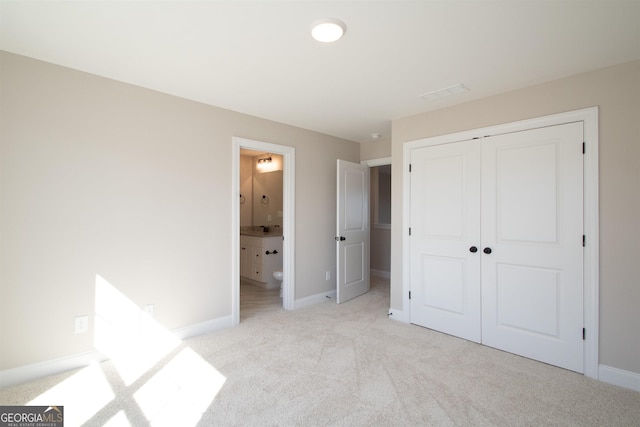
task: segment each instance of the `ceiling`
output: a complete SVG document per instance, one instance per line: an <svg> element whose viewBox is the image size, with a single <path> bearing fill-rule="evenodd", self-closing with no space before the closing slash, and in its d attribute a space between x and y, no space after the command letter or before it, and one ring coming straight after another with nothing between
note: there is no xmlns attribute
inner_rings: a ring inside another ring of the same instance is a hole
<svg viewBox="0 0 640 427"><path fill-rule="evenodd" d="M223 108L305 128L359 142L371 141L373 133L389 139L392 120L600 68L640 59L640 0L492 1L487 0L395 1L146 1L0 1L0 49ZM310 37L310 23L322 17L335 17L347 23L346 36L331 45L317 42ZM461 83L471 91L428 102L419 95Z"/></svg>

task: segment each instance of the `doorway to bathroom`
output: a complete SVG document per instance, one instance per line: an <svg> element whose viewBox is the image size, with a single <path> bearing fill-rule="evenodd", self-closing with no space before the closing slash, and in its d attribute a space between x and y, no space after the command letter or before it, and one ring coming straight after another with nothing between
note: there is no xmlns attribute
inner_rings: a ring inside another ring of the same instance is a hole
<svg viewBox="0 0 640 427"><path fill-rule="evenodd" d="M369 166L370 170L370 243L370 275L372 282L375 280L378 285L389 285L391 266L391 158L387 157L362 161L361 164Z"/></svg>
<svg viewBox="0 0 640 427"><path fill-rule="evenodd" d="M391 248L391 164L370 167L370 211L371 219L370 242L371 247L370 254L370 271L371 275L390 280Z"/></svg>
<svg viewBox="0 0 640 427"><path fill-rule="evenodd" d="M339 159L337 161L336 238L336 302L340 304L369 292L374 282L378 291L389 288L391 256L391 157L363 161L359 164Z"/></svg>
<svg viewBox="0 0 640 427"><path fill-rule="evenodd" d="M233 203L232 274L232 323L237 324L252 313L275 308L293 309L294 295L294 266L293 262L295 221L294 206L295 149L291 147L234 137L233 141L232 184ZM278 270L282 271L282 282L278 281L273 273Z"/></svg>

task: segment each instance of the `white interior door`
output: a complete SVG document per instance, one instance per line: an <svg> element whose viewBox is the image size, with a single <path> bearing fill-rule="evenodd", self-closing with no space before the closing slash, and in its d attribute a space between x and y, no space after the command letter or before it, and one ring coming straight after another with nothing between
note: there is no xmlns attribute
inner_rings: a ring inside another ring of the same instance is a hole
<svg viewBox="0 0 640 427"><path fill-rule="evenodd" d="M341 303L361 295L369 291L369 236L370 228L369 205L369 167L367 166L341 160L337 160L337 231L336 235L337 257L337 303Z"/></svg>
<svg viewBox="0 0 640 427"><path fill-rule="evenodd" d="M414 149L411 153L411 295L411 322L426 327L477 342L481 340L480 254L478 250L480 243L480 144L475 140L431 147Z"/></svg>
<svg viewBox="0 0 640 427"><path fill-rule="evenodd" d="M486 138L482 144L482 304L482 342L487 345L575 371L583 372L583 184L583 123L573 123Z"/></svg>

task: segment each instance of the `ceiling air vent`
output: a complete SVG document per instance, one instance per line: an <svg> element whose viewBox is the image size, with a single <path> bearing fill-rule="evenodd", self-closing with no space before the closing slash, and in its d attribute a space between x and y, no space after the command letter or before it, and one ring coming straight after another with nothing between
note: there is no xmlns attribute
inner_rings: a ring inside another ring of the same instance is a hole
<svg viewBox="0 0 640 427"><path fill-rule="evenodd" d="M468 88L462 84L458 84L456 85L434 91L420 95L421 98L428 101L432 101L440 99L449 96L469 91L469 88Z"/></svg>

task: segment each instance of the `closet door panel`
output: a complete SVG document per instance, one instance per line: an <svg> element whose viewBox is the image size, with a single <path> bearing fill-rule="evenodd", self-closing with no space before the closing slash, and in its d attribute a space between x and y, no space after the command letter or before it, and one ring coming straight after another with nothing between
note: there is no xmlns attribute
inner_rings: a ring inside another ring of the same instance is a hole
<svg viewBox="0 0 640 427"><path fill-rule="evenodd" d="M468 250L480 244L479 226L480 202L480 145L476 140L411 150L411 322L423 326L480 343L480 253Z"/></svg>
<svg viewBox="0 0 640 427"><path fill-rule="evenodd" d="M485 138L482 145L482 247L490 249L490 253L482 253L482 342L487 345L579 372L583 372L582 312L583 308L582 247L583 221L583 188L582 123L569 124Z"/></svg>

